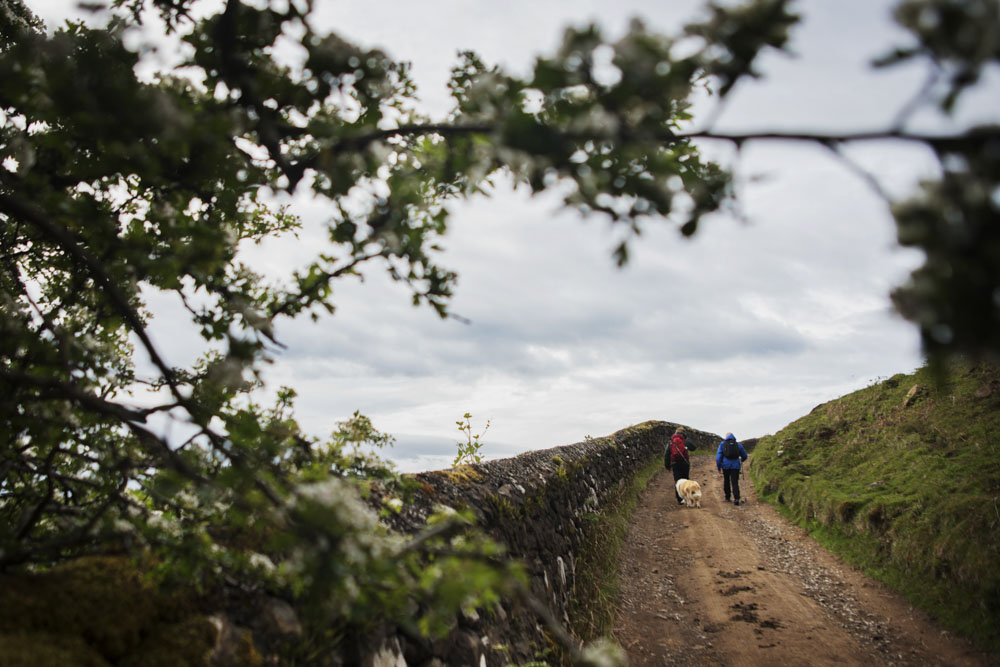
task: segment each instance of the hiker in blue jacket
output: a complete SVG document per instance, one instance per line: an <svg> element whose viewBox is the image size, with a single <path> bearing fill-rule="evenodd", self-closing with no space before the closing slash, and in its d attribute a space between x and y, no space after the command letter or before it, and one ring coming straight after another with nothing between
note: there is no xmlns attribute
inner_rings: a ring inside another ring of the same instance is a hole
<svg viewBox="0 0 1000 667"><path fill-rule="evenodd" d="M724 440L719 445L716 456L717 470L724 475L724 487L725 501L729 503L731 496L735 505L740 505L740 495L739 480L742 461L746 461L748 456L744 448L736 439L732 433L728 433Z"/></svg>

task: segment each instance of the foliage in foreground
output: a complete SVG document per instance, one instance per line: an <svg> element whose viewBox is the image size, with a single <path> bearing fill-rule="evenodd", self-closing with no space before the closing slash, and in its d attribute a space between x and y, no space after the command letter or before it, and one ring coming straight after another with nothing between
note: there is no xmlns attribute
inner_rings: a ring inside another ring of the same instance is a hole
<svg viewBox="0 0 1000 667"><path fill-rule="evenodd" d="M283 348L275 333L278 321L334 312L334 284L376 266L410 289L413 301L446 316L455 275L438 261L451 200L483 194L500 177L536 192L556 189L568 207L615 222L626 240L649 224L666 221L687 235L732 199L732 179L725 170L700 158L694 138L753 139L687 131L689 94L703 80L724 96L753 70L759 52L784 48L796 17L785 0L757 0L738 7L711 6L709 18L673 37L651 34L638 22L617 41L606 40L598 25L568 30L560 48L519 79L467 52L453 70L451 115L439 122L421 115L407 64L314 28L309 1L114 0L119 14L104 27L70 24L48 34L21 0L0 2L0 569L38 567L111 547L153 552L167 574L198 584L223 577L294 591L319 620L345 624L394 619L420 633L441 631L457 608L490 603L504 589L505 567L477 556L496 556L495 544L435 527L410 542L383 534L360 498L376 481L405 503L405 489L387 467L357 452L389 441L358 414L323 441L301 432L292 412L294 391L274 389L266 402L260 398L261 371ZM997 131L987 126L946 138L906 134L905 122L920 107L950 108L997 56L997 3L905 0L897 13L915 40L885 62L920 59L943 76L901 109L898 126L860 139L890 136L925 143L942 159L943 177L897 211L901 242L927 250L929 263L895 299L933 349L1000 350L998 320ZM297 233L294 206L303 197L324 204L329 245L286 275L268 278L243 258L251 245ZM152 299L173 303L199 338L198 360L178 366L150 334ZM180 67L139 78L147 52L141 19L155 10L185 49ZM855 138L798 136L836 149ZM620 264L629 256L625 241L614 252Z"/></svg>
<svg viewBox="0 0 1000 667"><path fill-rule="evenodd" d="M11 575L0 573L0 664L39 667L129 665L133 667L149 667L162 664L195 665L203 663L215 644L216 631L206 613L198 607L190 589L172 593L151 583L139 569L120 556L80 558L43 573ZM260 665L262 661L250 642L244 642L234 661L249 667Z"/></svg>
<svg viewBox="0 0 1000 667"><path fill-rule="evenodd" d="M1000 369L992 364L955 363L944 378L926 367L911 375L898 375L820 406L772 436L759 440L750 471L761 495L833 551L898 590L952 628L994 650L1000 649L996 628L1000 622L1000 540Z"/></svg>
<svg viewBox="0 0 1000 667"><path fill-rule="evenodd" d="M0 8L0 569L36 567L108 548L153 553L164 575L201 585L224 578L292 593L317 625L333 628L394 621L416 635L442 633L460 609L486 607L521 581L516 565L498 562L499 548L447 519L410 540L386 534L361 498L376 483L394 511L406 499L407 488L385 464L359 453L390 442L358 414L322 441L302 432L293 415L294 391L283 389L265 403L260 399L261 371L283 348L274 331L278 321L333 312L335 282L376 266L411 289L413 301L445 314L455 275L439 264L437 242L447 229L447 202L484 192L493 176L506 175L535 192L560 187L569 207L605 213L635 232L644 218L671 215L687 226L720 206L728 191L729 178L674 133L684 118L699 61L695 57L659 72L652 65L669 59L670 43L637 26L618 43L608 44L596 27L569 31L562 49L520 80L465 53L450 84L455 108L445 123L421 116L407 65L314 29L309 4L122 0L123 13L101 29L74 23L48 34L19 0ZM312 198L326 205L329 245L286 275L268 278L244 260L248 246L298 231L294 202ZM152 298L173 302L202 343L196 362L179 366L167 357L150 332ZM140 79L144 10L155 10L186 49L182 68ZM595 80L592 53L601 46L612 49L621 78L602 83ZM284 60L288 39L302 47L295 62Z"/></svg>

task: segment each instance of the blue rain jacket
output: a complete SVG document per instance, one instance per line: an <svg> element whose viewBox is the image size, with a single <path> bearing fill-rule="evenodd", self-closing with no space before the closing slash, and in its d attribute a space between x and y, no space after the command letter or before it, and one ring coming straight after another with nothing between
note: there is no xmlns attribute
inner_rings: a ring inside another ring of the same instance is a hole
<svg viewBox="0 0 1000 667"><path fill-rule="evenodd" d="M723 450L726 440L736 440L734 435L730 434L718 446L716 458L717 469L728 470L739 470L741 467L741 462L747 460L748 456L742 444L737 442L740 454L739 458L731 459L723 457Z"/></svg>

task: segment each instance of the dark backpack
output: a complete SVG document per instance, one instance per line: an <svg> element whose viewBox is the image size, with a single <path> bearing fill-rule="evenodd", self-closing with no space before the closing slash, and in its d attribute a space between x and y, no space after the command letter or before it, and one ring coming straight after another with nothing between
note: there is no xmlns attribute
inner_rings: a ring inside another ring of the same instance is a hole
<svg viewBox="0 0 1000 667"><path fill-rule="evenodd" d="M724 441L723 448L723 457L729 459L736 459L740 458L740 449L738 443L735 439L728 439Z"/></svg>

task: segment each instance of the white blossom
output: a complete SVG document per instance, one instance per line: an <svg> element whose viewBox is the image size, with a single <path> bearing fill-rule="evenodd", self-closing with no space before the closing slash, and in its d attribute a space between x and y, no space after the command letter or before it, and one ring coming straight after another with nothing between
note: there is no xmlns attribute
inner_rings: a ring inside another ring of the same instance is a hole
<svg viewBox="0 0 1000 667"><path fill-rule="evenodd" d="M258 553L252 553L249 558L249 565L251 568L261 570L267 573L275 573L276 567L272 560L266 555Z"/></svg>
<svg viewBox="0 0 1000 667"><path fill-rule="evenodd" d="M601 638L585 646L582 651L582 664L594 667L624 667L628 664L627 657L623 649L616 643L605 638Z"/></svg>

